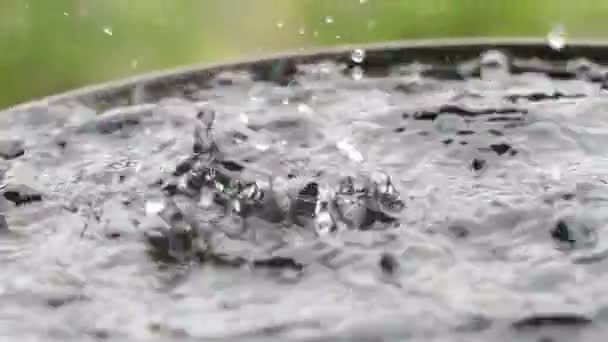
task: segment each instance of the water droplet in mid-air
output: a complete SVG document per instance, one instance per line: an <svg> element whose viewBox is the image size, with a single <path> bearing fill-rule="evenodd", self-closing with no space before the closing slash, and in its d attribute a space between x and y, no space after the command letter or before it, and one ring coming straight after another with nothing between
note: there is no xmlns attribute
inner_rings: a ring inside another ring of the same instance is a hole
<svg viewBox="0 0 608 342"><path fill-rule="evenodd" d="M326 16L325 19L325 23L330 24L332 24L334 22L334 18L331 16Z"/></svg>
<svg viewBox="0 0 608 342"><path fill-rule="evenodd" d="M555 50L560 50L565 47L566 43L566 34L564 26L560 24L554 26L552 30L548 33L547 37L548 43L551 48Z"/></svg>
<svg viewBox="0 0 608 342"><path fill-rule="evenodd" d="M365 50L361 49L354 49L351 54L351 60L356 63L362 63L365 58Z"/></svg>
<svg viewBox="0 0 608 342"><path fill-rule="evenodd" d="M108 35L111 36L113 35L113 32L111 27L108 26L103 28L103 32Z"/></svg>

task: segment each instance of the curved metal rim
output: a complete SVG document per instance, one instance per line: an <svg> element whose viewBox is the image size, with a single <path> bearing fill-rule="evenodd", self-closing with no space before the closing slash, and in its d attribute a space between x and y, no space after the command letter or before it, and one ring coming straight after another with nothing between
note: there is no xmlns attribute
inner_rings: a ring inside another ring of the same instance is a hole
<svg viewBox="0 0 608 342"><path fill-rule="evenodd" d="M110 90L134 87L141 84L147 84L167 78L185 76L189 74L208 70L237 68L255 63L275 61L294 58L319 59L335 58L351 51L356 48L364 49L368 53L373 52L380 53L386 51L428 50L458 48L462 49L511 48L530 48L551 50L547 45L546 39L525 37L483 37L481 38L460 38L387 41L378 43L360 44L350 44L318 48L301 51L285 51L245 58L233 59L221 62L202 64L197 64L155 71L116 80L95 84L56 94L13 106L2 110L0 114L5 111L23 110L40 105L46 105ZM605 49L608 58L608 40L602 39L579 39L569 42L565 50L590 50Z"/></svg>

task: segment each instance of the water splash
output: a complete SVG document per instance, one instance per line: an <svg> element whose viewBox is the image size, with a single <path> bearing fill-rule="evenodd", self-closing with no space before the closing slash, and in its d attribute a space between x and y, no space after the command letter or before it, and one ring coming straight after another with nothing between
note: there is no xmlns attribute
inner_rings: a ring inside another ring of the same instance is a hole
<svg viewBox="0 0 608 342"><path fill-rule="evenodd" d="M482 80L491 81L499 81L508 78L510 71L510 66L508 58L505 54L497 50L490 50L482 54L480 61L480 72Z"/></svg>
<svg viewBox="0 0 608 342"><path fill-rule="evenodd" d="M353 68L351 72L351 76L353 80L357 81L361 80L364 76L364 70L359 66L357 66Z"/></svg>
<svg viewBox="0 0 608 342"><path fill-rule="evenodd" d="M561 24L557 24L559 25L554 26L547 36L548 43L551 48L555 50L560 50L564 48L566 44L566 34L565 27Z"/></svg>

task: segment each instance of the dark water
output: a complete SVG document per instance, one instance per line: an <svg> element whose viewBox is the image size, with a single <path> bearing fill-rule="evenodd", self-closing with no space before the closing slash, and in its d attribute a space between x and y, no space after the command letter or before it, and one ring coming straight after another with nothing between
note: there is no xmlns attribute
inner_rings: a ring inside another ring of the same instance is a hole
<svg viewBox="0 0 608 342"><path fill-rule="evenodd" d="M603 68L580 59L563 65L546 65L537 61L511 61L493 52L479 60L454 67L443 75L422 64L395 67L381 74L362 75L357 67L330 62L303 66L287 85L256 81L246 72L224 72L212 82L216 87L191 91L189 99L167 98L157 104L118 109L102 116L78 103L44 106L3 113L0 117L2 191L0 225L0 335L7 340L40 341L193 341L197 340L432 341L602 341L608 318L606 221L608 217L608 187L606 183L608 132L608 98L602 89ZM296 199L311 181L332 199L346 175L358 180L374 173L388 175L404 208L392 213L394 220L377 220L364 228L333 221L336 230L320 231L318 217L303 223L286 214L275 220L254 206L249 215L225 214L224 205L166 190L185 176L174 176L177 167L193 154L194 132L205 121L196 117L200 113L216 112L211 136L203 136L204 143L214 141L223 154L219 160L243 182L254 182L270 197L269 184L274 183L277 202ZM208 251L202 259L169 260L152 253L146 237L169 226L156 212L174 202L188 226L199 233L199 251Z"/></svg>

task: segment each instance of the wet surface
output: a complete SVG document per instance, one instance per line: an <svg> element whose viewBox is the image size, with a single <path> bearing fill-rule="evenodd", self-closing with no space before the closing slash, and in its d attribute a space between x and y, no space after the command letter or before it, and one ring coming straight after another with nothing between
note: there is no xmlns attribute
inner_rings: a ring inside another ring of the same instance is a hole
<svg viewBox="0 0 608 342"><path fill-rule="evenodd" d="M199 341L206 340L417 341L602 341L608 324L605 267L607 261L608 171L608 98L603 89L605 68L580 58L562 64L516 59L491 50L477 60L459 65L408 65L368 68L361 53L354 62L289 65L252 74L246 71L224 71L203 88L189 88L157 103L110 109L101 115L83 104L69 103L4 112L0 118L0 264L4 273L0 280L0 334L11 339L57 341Z"/></svg>

